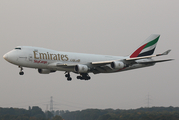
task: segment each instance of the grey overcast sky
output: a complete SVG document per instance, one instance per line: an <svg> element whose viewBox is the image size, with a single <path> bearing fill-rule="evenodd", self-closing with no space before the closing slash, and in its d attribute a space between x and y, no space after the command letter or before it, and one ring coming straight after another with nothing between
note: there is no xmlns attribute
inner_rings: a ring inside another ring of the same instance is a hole
<svg viewBox="0 0 179 120"><path fill-rule="evenodd" d="M147 96L149 93L150 99L150 106L170 106L179 107L179 78L177 74L179 73L179 58L178 54L179 50L178 46L179 42L179 0L69 0L0 0L0 48L1 62L0 77L0 107L15 107L27 109L30 106L38 106L45 110L50 101L50 97L53 96L55 110L80 110L90 108L96 108L103 109L107 108L120 109L133 109L147 106ZM72 74L73 81L68 82L64 76L64 72L58 72L47 75L41 75L34 69L24 68L25 76L19 76L19 68L7 62L3 59L3 55L17 46L22 45L42 47L62 51L86 53L122 56L128 55L146 39L150 34L161 34L155 53L160 53L172 48L171 53L167 56L161 57L156 59L163 59L172 58L176 60L169 62L156 64L155 66L125 72L110 74L100 74L96 75L90 74L92 78L90 81L81 81L76 79L76 75Z"/></svg>

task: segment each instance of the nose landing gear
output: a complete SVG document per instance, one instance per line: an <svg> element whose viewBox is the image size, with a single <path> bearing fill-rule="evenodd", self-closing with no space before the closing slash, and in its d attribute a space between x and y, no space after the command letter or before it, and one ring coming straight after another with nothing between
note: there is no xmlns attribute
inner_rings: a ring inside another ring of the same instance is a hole
<svg viewBox="0 0 179 120"><path fill-rule="evenodd" d="M24 75L24 72L22 70L24 69L20 66L19 65L20 70L19 75Z"/></svg>

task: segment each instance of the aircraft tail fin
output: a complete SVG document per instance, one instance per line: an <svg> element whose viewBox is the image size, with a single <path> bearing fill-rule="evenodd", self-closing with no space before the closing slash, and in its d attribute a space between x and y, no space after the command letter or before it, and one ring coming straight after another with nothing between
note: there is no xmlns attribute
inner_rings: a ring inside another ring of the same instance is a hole
<svg viewBox="0 0 179 120"><path fill-rule="evenodd" d="M159 39L160 35L156 34L153 34L149 36L136 50L130 55L128 56L131 58L139 57L152 55L154 53L157 43Z"/></svg>

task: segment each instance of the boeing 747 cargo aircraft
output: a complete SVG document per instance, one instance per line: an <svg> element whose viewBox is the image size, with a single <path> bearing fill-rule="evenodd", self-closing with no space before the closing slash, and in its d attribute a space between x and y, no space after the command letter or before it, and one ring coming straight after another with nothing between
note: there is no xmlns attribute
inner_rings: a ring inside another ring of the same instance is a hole
<svg viewBox="0 0 179 120"><path fill-rule="evenodd" d="M137 49L128 56L114 56L104 55L88 54L80 53L64 52L47 49L43 48L28 46L19 46L4 55L3 58L7 61L13 64L19 66L20 70L19 74L24 76L23 67L33 68L38 69L39 74L47 74L52 73L58 71L63 71L65 72L65 76L69 82L73 79L70 76L70 72L72 72L78 74L77 79L84 80L89 80L90 78L89 73L95 73L93 74L104 73L111 73L124 71L134 69L145 67L152 66L159 62L171 61L173 59L158 60L154 60L151 58L166 55L172 50L167 50L167 51L161 54L159 54L153 55L155 49L160 36L161 35L153 34L147 38Z"/></svg>

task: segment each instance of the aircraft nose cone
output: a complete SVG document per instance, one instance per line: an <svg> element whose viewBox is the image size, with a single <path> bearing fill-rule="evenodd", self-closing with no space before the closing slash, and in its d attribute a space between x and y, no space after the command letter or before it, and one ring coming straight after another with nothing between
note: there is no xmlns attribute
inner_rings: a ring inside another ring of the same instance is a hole
<svg viewBox="0 0 179 120"><path fill-rule="evenodd" d="M6 53L3 57L6 61L8 61L7 58L8 60L8 55Z"/></svg>

